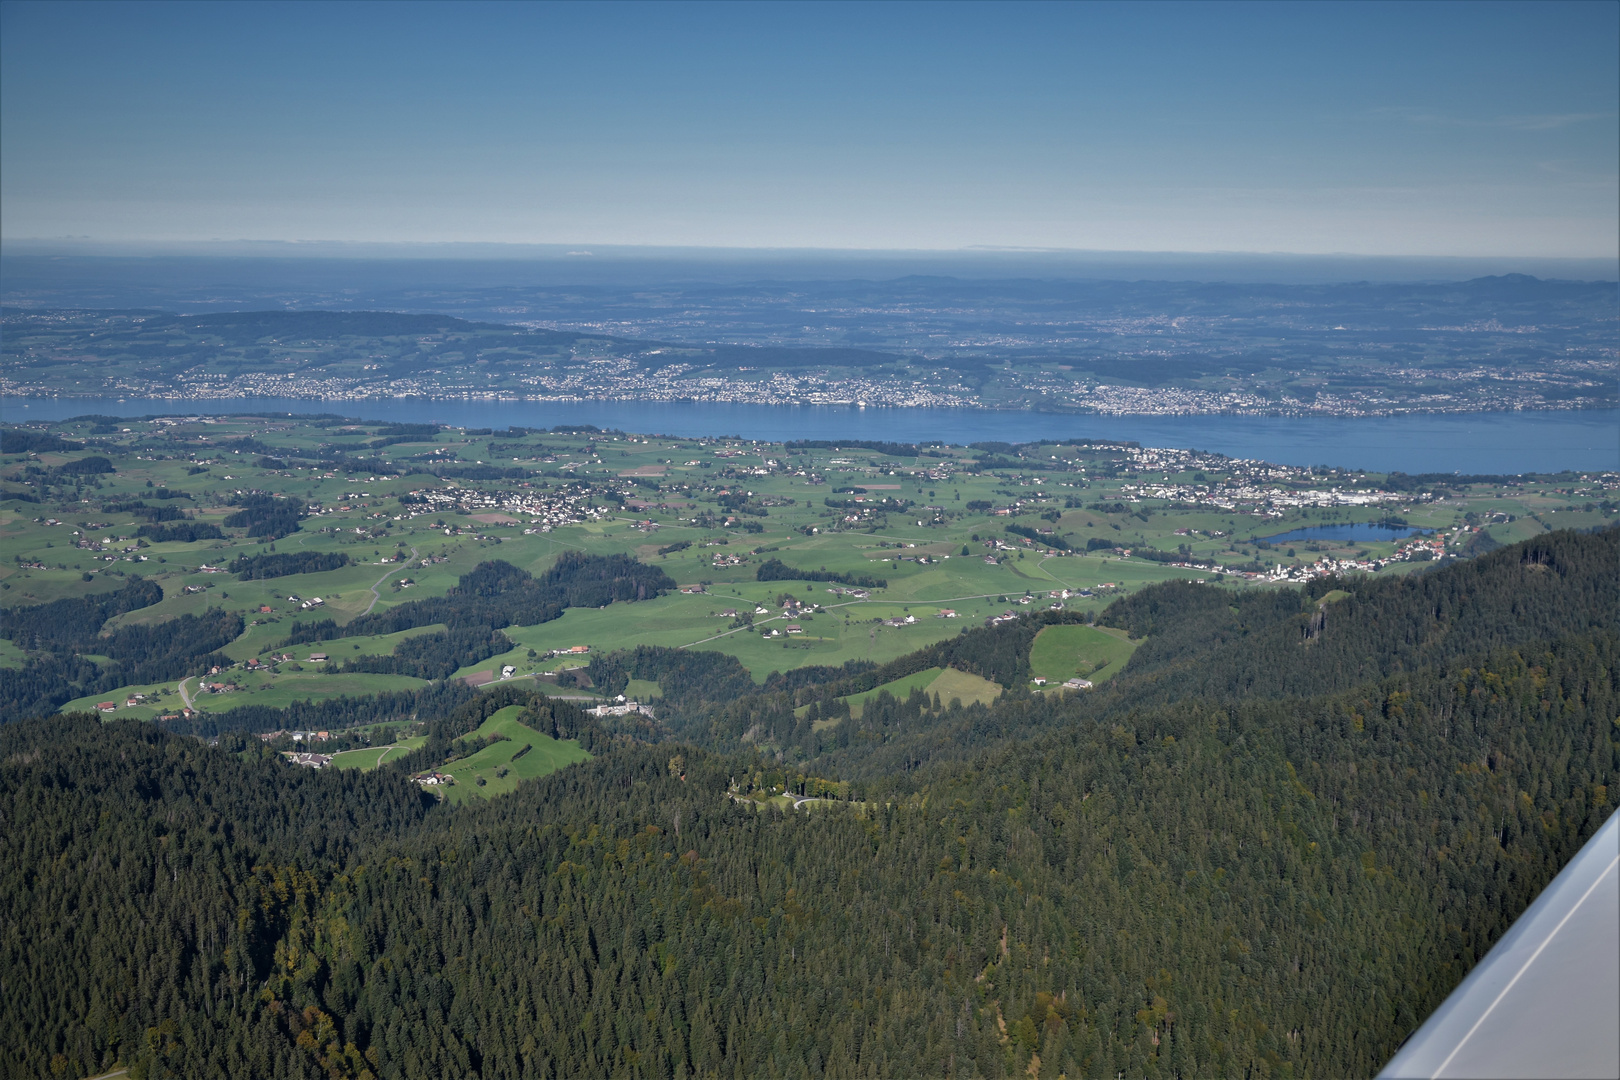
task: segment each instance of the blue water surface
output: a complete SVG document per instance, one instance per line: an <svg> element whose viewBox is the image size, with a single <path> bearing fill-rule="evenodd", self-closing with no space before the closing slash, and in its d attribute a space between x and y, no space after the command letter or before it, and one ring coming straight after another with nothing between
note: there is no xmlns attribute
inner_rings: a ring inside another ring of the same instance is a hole
<svg viewBox="0 0 1620 1080"><path fill-rule="evenodd" d="M762 439L854 439L917 442L935 440L957 445L981 441L1025 442L1037 439L1095 439L1135 441L1148 446L1196 449L1290 465L1330 465L1376 471L1497 473L1620 470L1620 409L1401 415L1384 417L1168 416L1100 416L975 409L879 408L756 405L696 402L595 401L556 403L408 399L338 400L247 398L180 401L129 398L36 398L0 397L0 418L10 422L62 419L88 413L135 416L151 413L328 412L368 419L498 428L588 424L632 432L683 436L730 435Z"/></svg>

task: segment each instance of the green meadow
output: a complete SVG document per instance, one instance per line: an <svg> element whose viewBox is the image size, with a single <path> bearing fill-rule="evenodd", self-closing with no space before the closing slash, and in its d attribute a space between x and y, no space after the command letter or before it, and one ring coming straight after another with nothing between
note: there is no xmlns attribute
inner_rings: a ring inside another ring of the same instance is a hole
<svg viewBox="0 0 1620 1080"><path fill-rule="evenodd" d="M462 802L476 798L485 799L514 790L520 780L541 776L592 757L573 740L560 741L525 726L517 720L523 711L521 706L508 706L493 714L473 732L462 738L461 743L471 746L484 745L464 758L449 763L438 770L454 777L455 784L441 790L450 802ZM490 736L499 734L506 738L488 742Z"/></svg>
<svg viewBox="0 0 1620 1080"><path fill-rule="evenodd" d="M426 740L424 736L417 736L402 740L389 746L375 747L346 751L333 755L330 765L334 768L368 771L376 768L391 755L397 757L421 746Z"/></svg>
<svg viewBox="0 0 1620 1080"><path fill-rule="evenodd" d="M1030 664L1032 675L1045 678L1051 683L1059 683L1078 676L1097 683L1110 679L1122 669L1140 642L1130 640L1124 632L1113 628L1078 625L1047 626L1038 633L1031 649Z"/></svg>
<svg viewBox="0 0 1620 1080"><path fill-rule="evenodd" d="M920 689L931 698L937 695L942 705L948 705L953 698L964 704L989 703L1001 695L1002 688L990 680L952 668L933 667L886 683L867 691L843 698L849 704L852 717L861 717L867 702L886 692L896 699L905 699L915 690ZM818 730L839 722L836 720L821 720L812 725Z"/></svg>
<svg viewBox="0 0 1620 1080"><path fill-rule="evenodd" d="M852 716L860 716L866 702L885 692L896 698L903 699L909 696L913 689L920 689L927 686L940 676L944 668L932 667L892 681L868 691L848 696L844 699L849 705Z"/></svg>

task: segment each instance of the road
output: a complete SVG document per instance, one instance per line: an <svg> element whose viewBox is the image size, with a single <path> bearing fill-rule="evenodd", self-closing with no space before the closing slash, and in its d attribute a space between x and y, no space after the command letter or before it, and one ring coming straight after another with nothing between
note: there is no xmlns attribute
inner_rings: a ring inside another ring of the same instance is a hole
<svg viewBox="0 0 1620 1080"><path fill-rule="evenodd" d="M187 690L187 685L191 677L181 679L178 685L178 692L186 709L193 708L192 702Z"/></svg>
<svg viewBox="0 0 1620 1080"><path fill-rule="evenodd" d="M334 757L344 754L355 754L364 753L374 750L381 750L372 767L380 766L387 753L394 749L410 749L404 744L389 744L381 747L369 747L347 751L339 751Z"/></svg>
<svg viewBox="0 0 1620 1080"><path fill-rule="evenodd" d="M371 602L361 615L369 614L380 600L378 589L382 583L390 578L399 568L392 568L370 587L373 598ZM417 548L411 547L411 559L416 561L419 557ZM408 561L405 568L410 568Z"/></svg>

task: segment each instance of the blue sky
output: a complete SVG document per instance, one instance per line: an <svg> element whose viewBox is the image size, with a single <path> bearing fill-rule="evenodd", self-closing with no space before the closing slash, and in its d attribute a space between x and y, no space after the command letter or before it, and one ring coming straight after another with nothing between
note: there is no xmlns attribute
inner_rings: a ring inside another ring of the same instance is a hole
<svg viewBox="0 0 1620 1080"><path fill-rule="evenodd" d="M921 5L140 4L0 3L0 234L7 240L77 236L109 241L300 240L944 249L984 246L1112 250L1615 257L1620 237L1620 3Z"/></svg>

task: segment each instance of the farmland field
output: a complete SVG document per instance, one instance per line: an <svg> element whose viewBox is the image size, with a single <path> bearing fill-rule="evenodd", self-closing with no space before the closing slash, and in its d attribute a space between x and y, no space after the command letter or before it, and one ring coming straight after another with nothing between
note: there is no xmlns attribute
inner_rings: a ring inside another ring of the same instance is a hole
<svg viewBox="0 0 1620 1080"><path fill-rule="evenodd" d="M1007 447L790 446L732 439L645 437L618 432L487 431L290 417L188 416L131 420L112 429L89 418L29 429L27 438L63 441L0 458L0 592L9 611L76 597L87 602L145 580L162 591L66 646L0 636L0 673L44 665L53 653L80 657L97 672L14 708L77 711L111 700L114 716L148 720L190 705L210 713L421 689L428 683L409 674L341 671L353 660L405 655L417 639L448 632L445 621L396 629L385 617L403 604L444 597L481 564L497 561L542 577L564 553L633 557L678 584L632 602L573 605L528 625L490 626L510 643L443 654L455 666L430 669L489 685L510 665L515 684L574 699L595 696L590 684L539 680L642 645L735 656L757 686L774 672L863 661L884 664L1004 615L1028 617L1053 608L1096 616L1114 600L1167 579L1218 581L1226 588L1263 588L1328 567L1338 573L1401 575L1562 526L1599 526L1617 511L1599 488L1549 478L1464 486L1441 497L1352 470L1284 469L1201 454L1079 442ZM1103 630L1065 624L1042 632L1027 660L1029 677L1107 680L1124 665L1134 645ZM94 636L164 631L189 617L241 619L237 633L159 669L104 655ZM1324 525L1394 518L1441 534L1429 540L1273 544L1264 537ZM247 491L283 499L295 518L269 536L237 520ZM941 699L987 700L998 692L942 671ZM232 570L239 560L287 560L281 577ZM1379 492L1371 503L1341 506L1338 491ZM636 699L662 696L640 679L626 689ZM367 612L375 621L350 637L345 630ZM787 575L758 580L770 560Z"/></svg>

